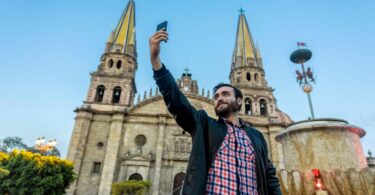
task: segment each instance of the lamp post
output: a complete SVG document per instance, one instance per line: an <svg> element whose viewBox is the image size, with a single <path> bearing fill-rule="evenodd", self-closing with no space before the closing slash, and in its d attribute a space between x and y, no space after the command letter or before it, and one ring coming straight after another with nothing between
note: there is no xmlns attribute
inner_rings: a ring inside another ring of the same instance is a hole
<svg viewBox="0 0 375 195"><path fill-rule="evenodd" d="M42 137L38 137L35 141L35 149L41 153L43 155L50 151L52 151L57 143L56 139L49 140L45 145L45 138L44 136Z"/></svg>
<svg viewBox="0 0 375 195"><path fill-rule="evenodd" d="M310 93L312 92L313 88L311 84L312 83L316 84L315 83L315 79L312 71L310 67L307 67L306 71L304 63L311 59L312 53L309 49L303 48L300 47L306 47L306 43L301 42L297 42L298 49L293 52L290 57L291 61L296 64L300 64L301 66L302 73L298 70L296 70L296 75L297 81L307 95L311 114L311 119L315 119L315 117L311 98Z"/></svg>

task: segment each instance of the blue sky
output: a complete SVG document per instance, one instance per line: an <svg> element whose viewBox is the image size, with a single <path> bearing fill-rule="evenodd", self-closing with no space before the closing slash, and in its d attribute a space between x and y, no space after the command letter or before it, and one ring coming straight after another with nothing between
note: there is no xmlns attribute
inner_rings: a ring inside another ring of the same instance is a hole
<svg viewBox="0 0 375 195"><path fill-rule="evenodd" d="M305 41L313 52L313 58L306 64L312 67L318 78L312 96L316 117L340 118L365 129L368 133L362 140L365 153L369 148L375 153L375 109L374 74L375 70L373 61L375 40L375 2L371 0L283 0L267 0L263 1L245 0L222 1L206 0L174 1L170 0L146 1L136 1L136 30L139 69L136 74L137 89L141 93L155 86L149 61L148 38L155 30L157 23L168 19L170 39L162 48L162 59L177 79L187 64L199 86L209 90L219 82L228 82L231 59L234 46L236 28L240 7L244 9L253 37L260 47L268 84L275 89L274 93L279 108L290 115L296 121L306 119L309 115L307 97L300 89L293 75L297 66L289 61L289 55L296 47L296 41ZM0 99L0 139L9 136L20 136L30 145L36 138L43 135L48 139L57 138L58 147L65 156L74 123L74 109L80 106L86 95L90 80L89 73L96 70L97 66L110 32L115 27L128 0L115 0L49 1L45 0L31 1L4 0L0 2L0 88L2 89Z"/></svg>

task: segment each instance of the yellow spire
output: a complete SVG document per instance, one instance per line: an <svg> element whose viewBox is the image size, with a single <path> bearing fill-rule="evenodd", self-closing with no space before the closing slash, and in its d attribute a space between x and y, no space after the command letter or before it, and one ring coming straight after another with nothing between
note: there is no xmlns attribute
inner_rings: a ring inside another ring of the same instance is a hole
<svg viewBox="0 0 375 195"><path fill-rule="evenodd" d="M133 0L130 0L120 19L120 20L114 32L113 38L113 42L114 44L112 50L112 51L116 51L117 48L118 50L118 45L121 45L121 52L126 53L127 46L130 45L136 46L135 33L135 5Z"/></svg>
<svg viewBox="0 0 375 195"><path fill-rule="evenodd" d="M234 54L233 57L234 57L233 61L237 61L237 57L242 57L242 62L239 64L244 65L249 65L247 61L248 57L254 59L254 64L256 64L255 55L256 50L248 25L246 21L245 15L243 14L244 10L242 9L241 8L238 23L236 38Z"/></svg>

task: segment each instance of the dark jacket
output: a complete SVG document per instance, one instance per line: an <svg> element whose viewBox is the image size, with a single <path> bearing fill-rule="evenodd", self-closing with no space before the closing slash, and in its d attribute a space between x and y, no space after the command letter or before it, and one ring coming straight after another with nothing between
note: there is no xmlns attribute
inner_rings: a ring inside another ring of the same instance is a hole
<svg viewBox="0 0 375 195"><path fill-rule="evenodd" d="M190 104L185 96L181 92L173 77L164 65L161 69L154 72L154 77L170 113L174 116L176 121L183 129L191 134L192 138L192 148L187 169L183 187L183 194L196 195L205 194L207 175L212 162L227 133L227 127L222 119L217 120L208 116L206 112L202 110L197 110ZM275 169L268 157L268 153L267 144L261 132L247 125L245 129L248 136L254 145L256 158L256 163L258 194L262 195L275 194L281 194L280 190L280 186Z"/></svg>

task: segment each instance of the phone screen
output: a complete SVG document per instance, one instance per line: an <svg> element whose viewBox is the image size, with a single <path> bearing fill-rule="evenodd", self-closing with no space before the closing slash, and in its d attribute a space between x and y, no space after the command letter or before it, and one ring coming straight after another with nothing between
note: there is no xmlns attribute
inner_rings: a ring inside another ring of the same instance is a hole
<svg viewBox="0 0 375 195"><path fill-rule="evenodd" d="M163 22L158 25L157 26L157 30L155 31L158 31L164 28L164 31L167 31L167 23L169 22L165 21Z"/></svg>

